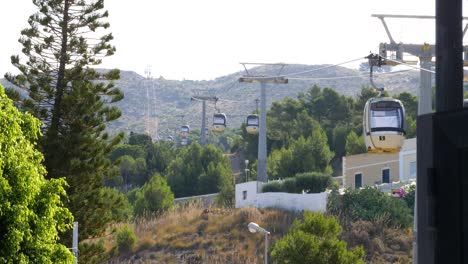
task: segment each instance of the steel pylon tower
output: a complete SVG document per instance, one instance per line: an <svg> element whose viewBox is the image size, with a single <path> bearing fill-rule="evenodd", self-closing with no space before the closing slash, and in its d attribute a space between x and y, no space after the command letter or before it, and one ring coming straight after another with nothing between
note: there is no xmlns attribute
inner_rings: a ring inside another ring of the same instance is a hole
<svg viewBox="0 0 468 264"><path fill-rule="evenodd" d="M202 113L201 130L200 132L201 142L200 142L202 146L205 146L206 144L206 136L205 132L206 128L206 101L210 101L214 102L218 101L218 98L217 97L209 96L192 96L191 99L193 101L201 101L202 103Z"/></svg>
<svg viewBox="0 0 468 264"><path fill-rule="evenodd" d="M268 182L267 169L267 137L266 114L266 86L268 83L279 84L287 84L289 79L279 76L275 77L257 76L250 75L245 66L247 64L255 64L260 65L257 63L240 63L243 64L247 74L239 79L239 82L256 83L260 83L261 87L260 94L260 110L259 117L260 115L259 130L258 158L257 165L257 181L264 182ZM260 64L261 65L270 65L281 66L280 73L286 64L280 63L277 64Z"/></svg>

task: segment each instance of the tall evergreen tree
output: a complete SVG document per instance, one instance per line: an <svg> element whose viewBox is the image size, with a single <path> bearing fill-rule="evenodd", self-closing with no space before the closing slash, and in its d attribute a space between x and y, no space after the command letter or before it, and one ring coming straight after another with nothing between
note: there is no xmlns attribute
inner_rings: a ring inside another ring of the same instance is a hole
<svg viewBox="0 0 468 264"><path fill-rule="evenodd" d="M119 199L110 199L102 196L103 177L109 169L109 162L104 156L120 141L122 134L112 138L105 132L105 123L117 119L121 114L119 110L110 104L122 100L123 96L119 89L115 88L112 81L119 78L119 71L115 70L105 73L100 73L90 67L101 63L102 58L113 54L116 50L109 42L113 39L112 34L104 34L109 25L105 20L109 13L103 10L104 0L32 0L39 11L29 17L28 22L30 26L22 31L19 41L23 47L22 51L28 59L26 63L22 63L19 56L11 56L12 64L17 67L20 73L16 75L9 74L5 76L9 81L28 92L28 97L22 100L20 107L32 113L42 121L44 136L39 144L44 154L49 178L66 177L69 187L69 207L80 224L82 237L89 237L103 231L108 218L104 219L98 217L105 210L110 210L119 203Z"/></svg>

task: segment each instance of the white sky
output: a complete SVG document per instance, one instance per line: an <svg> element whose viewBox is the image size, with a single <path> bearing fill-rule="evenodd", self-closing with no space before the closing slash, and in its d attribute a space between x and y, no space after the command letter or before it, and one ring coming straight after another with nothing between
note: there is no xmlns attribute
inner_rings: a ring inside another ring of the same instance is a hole
<svg viewBox="0 0 468 264"><path fill-rule="evenodd" d="M113 42L118 52L113 56L105 59L102 67L136 71L143 75L147 65L152 65L152 75L156 77L163 76L167 79L190 79L194 80L211 79L242 70L238 62L278 62L311 64L338 63L365 56L371 51L376 52L379 42L389 42L383 27L378 18L371 18L371 14L392 14L435 15L435 0L287 0L136 0L130 1L106 0L105 5L110 14L111 31L115 38ZM12 54L21 54L21 45L16 41L20 36L20 30L27 26L27 19L35 10L31 0L1 0L0 5L1 15L0 74L15 71L9 59ZM434 42L434 20L386 19L396 42L414 43Z"/></svg>

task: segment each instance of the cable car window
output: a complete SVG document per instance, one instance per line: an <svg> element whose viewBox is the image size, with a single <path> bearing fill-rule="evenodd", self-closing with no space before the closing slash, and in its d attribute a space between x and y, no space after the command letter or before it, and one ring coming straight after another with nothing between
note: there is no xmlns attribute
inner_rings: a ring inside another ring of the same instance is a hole
<svg viewBox="0 0 468 264"><path fill-rule="evenodd" d="M221 115L220 117L216 116L212 119L214 120L213 123L215 124L219 124L223 125L225 124L225 120Z"/></svg>
<svg viewBox="0 0 468 264"><path fill-rule="evenodd" d="M396 109L392 110L376 111L371 111L371 128L387 127L396 128L401 128L402 124L401 119L402 114L401 113L401 109Z"/></svg>
<svg viewBox="0 0 468 264"><path fill-rule="evenodd" d="M257 126L259 125L258 118L248 118L247 121L247 125L257 125Z"/></svg>

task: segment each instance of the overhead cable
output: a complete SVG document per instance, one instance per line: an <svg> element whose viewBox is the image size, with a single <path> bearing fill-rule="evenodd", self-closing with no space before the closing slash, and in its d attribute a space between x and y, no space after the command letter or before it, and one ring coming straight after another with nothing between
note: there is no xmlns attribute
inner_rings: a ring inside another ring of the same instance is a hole
<svg viewBox="0 0 468 264"><path fill-rule="evenodd" d="M423 71L429 72L432 73L436 74L435 73L437 72L430 70L419 67L408 64L401 61L391 59L387 58L385 58L385 59L402 65L416 69Z"/></svg>

